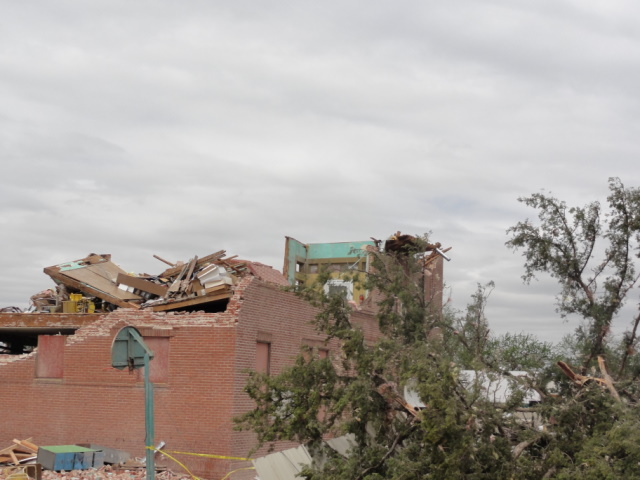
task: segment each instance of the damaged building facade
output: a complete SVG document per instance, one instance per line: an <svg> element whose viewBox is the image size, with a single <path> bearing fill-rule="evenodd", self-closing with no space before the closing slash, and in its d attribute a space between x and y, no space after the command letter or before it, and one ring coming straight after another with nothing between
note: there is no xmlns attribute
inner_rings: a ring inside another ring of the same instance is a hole
<svg viewBox="0 0 640 480"><path fill-rule="evenodd" d="M234 431L232 419L253 407L244 389L250 369L276 374L292 363L302 346L310 347L320 355L338 355L338 346L317 333L310 323L318 312L306 302L285 289L321 260L367 267L365 243L341 244L323 258L315 252L299 242L287 237L284 274L260 263L227 258L224 251L172 265L159 275L130 275L111 262L110 256L92 254L80 260L45 268L45 272L58 284L55 288L34 296L35 313L0 313L0 343L7 353L0 355L0 400L7 414L0 427L0 444L31 436L38 445L89 443L125 450L140 458L144 456L145 420L143 377L139 370L117 370L110 365L113 339L123 327L134 326L154 353L149 374L155 387L155 443L163 442L167 451L207 454L215 457L180 456L180 460L195 474L214 479L224 477L229 471L252 466L245 458L256 442L252 432ZM362 328L371 343L380 335L375 321L375 303L368 296L357 294L351 320ZM430 283L434 304L442 303L442 259L435 260ZM239 469L231 479L254 478L255 472ZM356 259L345 252L360 252Z"/></svg>

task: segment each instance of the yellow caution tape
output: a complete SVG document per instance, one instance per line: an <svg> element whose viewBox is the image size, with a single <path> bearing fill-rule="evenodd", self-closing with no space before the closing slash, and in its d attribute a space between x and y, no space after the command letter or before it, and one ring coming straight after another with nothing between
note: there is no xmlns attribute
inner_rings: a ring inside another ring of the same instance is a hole
<svg viewBox="0 0 640 480"><path fill-rule="evenodd" d="M244 467L232 471L230 472L221 479L222 480L224 480L228 478L229 476L238 471L245 470L253 470L256 468L254 467Z"/></svg>
<svg viewBox="0 0 640 480"><path fill-rule="evenodd" d="M164 455L171 459L179 465L191 476L193 480L201 480L200 478L196 476L182 463L167 453L163 451L157 449L154 447L148 446L145 448L152 450L156 452L159 452Z"/></svg>
<svg viewBox="0 0 640 480"><path fill-rule="evenodd" d="M217 455L209 454L201 454L188 452L170 451L160 450L153 447L145 447L166 456L178 464L191 476L193 480L202 480L196 476L182 463L172 456L169 453L202 457L219 459L243 461L251 461L252 459L248 458ZM239 468L230 472L221 479L222 480L229 478L229 476L238 471L255 469L255 467L242 467L244 468Z"/></svg>
<svg viewBox="0 0 640 480"><path fill-rule="evenodd" d="M251 461L251 458L235 457L218 455L208 454L204 454L185 452L173 451L169 451L169 453L186 455L202 457L230 460L245 461ZM164 453L164 450L160 450L159 453Z"/></svg>

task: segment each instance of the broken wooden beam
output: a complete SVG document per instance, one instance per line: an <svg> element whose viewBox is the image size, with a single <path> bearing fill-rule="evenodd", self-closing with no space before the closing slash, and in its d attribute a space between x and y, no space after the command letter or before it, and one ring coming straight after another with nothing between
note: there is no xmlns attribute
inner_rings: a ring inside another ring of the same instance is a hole
<svg viewBox="0 0 640 480"><path fill-rule="evenodd" d="M160 285L142 278L120 273L119 273L116 280L118 284L125 285L144 292L161 297L165 295L169 287L162 285Z"/></svg>
<svg viewBox="0 0 640 480"><path fill-rule="evenodd" d="M233 292L223 293L224 294L192 297L183 300L179 300L148 307L154 312L171 310L214 302L220 300L232 298Z"/></svg>
<svg viewBox="0 0 640 480"><path fill-rule="evenodd" d="M78 290L92 296L97 297L107 302L123 308L130 308L139 309L139 305L123 300L92 286L72 278L60 272L59 267L45 267L44 272L52 278L57 283L61 283L68 287ZM117 289L117 287L114 282L113 287ZM139 300L143 300L140 297L136 296Z"/></svg>
<svg viewBox="0 0 640 480"><path fill-rule="evenodd" d="M173 267L176 265L162 258L157 255L154 254L153 257L170 266Z"/></svg>

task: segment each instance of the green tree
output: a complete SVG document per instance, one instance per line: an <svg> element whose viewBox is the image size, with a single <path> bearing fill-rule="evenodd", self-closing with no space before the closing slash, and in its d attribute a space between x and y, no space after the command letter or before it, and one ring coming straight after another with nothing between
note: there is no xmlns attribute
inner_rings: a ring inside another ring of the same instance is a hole
<svg viewBox="0 0 640 480"><path fill-rule="evenodd" d="M532 426L518 421L517 410L521 405L522 395L515 395L501 406L491 402L482 390L480 382L464 381L460 362L486 367L486 345L490 340L484 309L491 286L480 287L462 318L455 319L434 309L425 295L425 266L436 254L425 238L416 237L414 242L400 251L372 252L372 272L360 279L378 300L377 320L384 337L373 345L366 344L362 331L351 322L349 304L343 296L325 294L322 288L304 287L297 292L318 308L315 326L328 340L340 343L340 355L332 359L322 359L303 352L292 367L274 377L253 373L246 388L257 407L237 420L240 427L255 430L260 444L290 439L306 445L322 461L303 472L306 478L317 480L334 479L469 479L532 478L529 458L521 453L527 448L513 451L519 444L535 443L539 434ZM348 456L344 457L325 447L321 439L327 435L351 434L356 443ZM414 411L403 399L405 385L414 391L426 406ZM321 275L319 283L328 280Z"/></svg>
<svg viewBox="0 0 640 480"><path fill-rule="evenodd" d="M604 211L599 202L592 202L582 207L568 207L566 203L543 193L519 199L524 204L537 210L538 222L524 221L509 229L507 246L522 253L525 259L523 279L528 282L538 274L548 274L559 282L560 290L556 298L557 309L561 316L578 315L582 321L573 335L565 337L555 350L568 377L558 378L559 395L545 397L539 412L551 434L541 439L530 453L540 471L546 471L545 478L572 479L599 479L640 478L640 436L638 428L640 390L636 384L640 371L640 360L636 354L640 316L637 311L629 320L629 330L619 339L611 335L613 321L620 316L624 304L631 300L639 279L637 264L640 235L640 189L626 188L618 178L610 178L609 193ZM583 375L572 372L566 362L580 365ZM607 365L609 371L615 372L615 380L608 374Z"/></svg>
<svg viewBox="0 0 640 480"><path fill-rule="evenodd" d="M510 237L506 244L513 250L521 251L525 259L523 280L527 283L538 274L548 274L558 282L560 290L556 298L557 311L564 317L575 313L586 321L576 330L577 344L583 349L581 363L584 371L591 366L598 355L607 355L607 341L614 320L637 284L639 277L636 265L640 235L640 189L626 188L618 178L610 178L609 183L609 194L607 198L607 207L603 219L601 203L594 201L582 207L568 207L565 203L550 195L539 193L518 200L537 211L539 221L535 224L527 219L508 229L507 233ZM640 322L640 316L637 312L631 320L630 330L625 333L622 345L622 354L618 356L618 376L624 376L630 357L635 351L638 341L637 329Z"/></svg>
<svg viewBox="0 0 640 480"><path fill-rule="evenodd" d="M359 279L378 301L377 321L384 336L373 345L366 343L362 330L352 322L350 305L343 295L326 295L321 287L304 286L296 292L317 307L316 328L340 351L332 358L321 358L303 350L293 366L274 376L252 373L246 388L256 407L237 419L238 427L255 431L260 445L286 440L306 445L316 462L302 472L302 477L313 480L452 479L607 479L640 477L639 389L631 379L612 383L603 369L601 376L557 377L558 395L545 392L546 373L556 356L581 350L589 357L603 353L629 373L638 363L636 356L625 351L631 337L625 337L619 345L593 326L594 321L610 325L611 318L602 313L620 311L607 305L606 298L622 300L636 280L631 259L616 258L612 244L605 251L606 266L596 269L593 278L584 273L596 248L589 230L599 232L592 213L600 207L569 210L556 200L535 197L534 205L544 205L543 226L534 228L528 222L513 228L514 241L521 236L527 259L525 278L546 270L562 281L563 294L575 296L564 300L562 313L584 312L585 327L556 350L525 333L492 337L484 311L494 284L479 285L464 313L440 312L431 305L424 291L425 267L434 251L423 237L401 251L371 252L372 272ZM510 379L513 394L498 404L487 396L485 379L501 382L512 368L530 371L531 376ZM354 445L345 457L328 448L323 438L349 434ZM541 395L541 404L523 411L522 402L526 388L535 388ZM612 180L612 199L629 207L633 196ZM550 225L572 225L561 236L575 242L562 248ZM405 386L425 407L415 409L404 400ZM596 235L611 242L620 235L606 230ZM634 252L636 238L631 234L627 251ZM607 225L630 224L608 217ZM463 369L474 369L476 381L471 380ZM328 274L319 275L320 285L328 279ZM626 265L624 271L616 270L616 265ZM592 345L600 338L598 349Z"/></svg>

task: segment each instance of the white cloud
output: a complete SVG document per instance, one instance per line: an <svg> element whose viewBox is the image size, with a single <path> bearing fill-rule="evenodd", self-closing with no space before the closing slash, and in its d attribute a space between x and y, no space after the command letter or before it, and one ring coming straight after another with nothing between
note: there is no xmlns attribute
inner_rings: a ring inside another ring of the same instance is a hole
<svg viewBox="0 0 640 480"><path fill-rule="evenodd" d="M454 248L446 268L457 306L464 307L477 282L496 281L489 310L497 331L532 329L548 340L567 328L553 311L553 285L547 281L527 287L520 285L521 260L504 247L506 228L532 214L515 200L544 188L578 205L606 196L606 179L617 174L631 187L640 184L635 163L638 153L639 7L630 2L518 1L450 2L264 2L66 1L15 2L5 6L0 23L0 224L2 231L0 305L22 305L48 282L42 267L97 252L110 254L127 270L154 272L164 267L152 257L153 253L175 260L222 250L281 267L285 234L306 242L343 241L383 237L399 230L414 234L432 230L434 239Z"/></svg>

